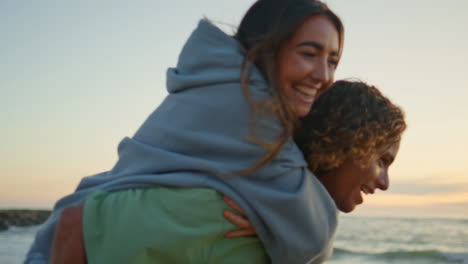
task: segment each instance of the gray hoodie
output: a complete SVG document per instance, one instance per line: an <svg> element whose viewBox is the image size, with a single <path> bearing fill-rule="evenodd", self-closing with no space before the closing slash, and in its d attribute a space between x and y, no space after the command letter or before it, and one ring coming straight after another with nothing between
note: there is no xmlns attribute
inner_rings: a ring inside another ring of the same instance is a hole
<svg viewBox="0 0 468 264"><path fill-rule="evenodd" d="M195 187L212 188L230 197L240 205L246 212L273 263L287 264L321 263L330 255L337 222L337 211L334 203L324 187L308 169L302 154L291 138L275 159L252 174L245 176L228 176L232 172L244 169L260 159L266 150L246 139L251 133L249 122L251 107L247 102L240 86L240 71L244 56L238 42L207 21L201 20L183 48L176 68L169 68L167 74L167 89L169 94L162 103L149 117L132 138L123 138L118 147L119 160L112 170L82 179L75 193L58 200L51 216L38 233L24 263L48 263L49 255L56 222L63 208L83 202L93 190L115 191L132 188L148 188L160 186ZM256 125L255 135L264 140L274 140L281 132L281 124L277 118L268 116L261 119ZM271 90L258 69L254 68L250 80L250 90L255 101L272 97Z"/></svg>

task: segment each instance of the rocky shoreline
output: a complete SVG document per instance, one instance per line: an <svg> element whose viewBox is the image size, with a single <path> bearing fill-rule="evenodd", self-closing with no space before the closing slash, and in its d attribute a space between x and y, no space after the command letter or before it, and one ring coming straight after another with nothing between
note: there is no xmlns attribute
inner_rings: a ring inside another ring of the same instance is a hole
<svg viewBox="0 0 468 264"><path fill-rule="evenodd" d="M3 231L7 229L11 226L29 226L41 224L46 221L52 211L46 210L0 210L0 231Z"/></svg>

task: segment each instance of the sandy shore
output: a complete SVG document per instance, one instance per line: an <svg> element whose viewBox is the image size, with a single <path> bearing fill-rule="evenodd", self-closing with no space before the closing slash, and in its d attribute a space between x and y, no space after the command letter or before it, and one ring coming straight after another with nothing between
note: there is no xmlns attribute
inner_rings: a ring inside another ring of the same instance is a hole
<svg viewBox="0 0 468 264"><path fill-rule="evenodd" d="M0 210L0 231L6 230L9 226L26 226L37 225L43 223L49 216L51 212L47 210Z"/></svg>

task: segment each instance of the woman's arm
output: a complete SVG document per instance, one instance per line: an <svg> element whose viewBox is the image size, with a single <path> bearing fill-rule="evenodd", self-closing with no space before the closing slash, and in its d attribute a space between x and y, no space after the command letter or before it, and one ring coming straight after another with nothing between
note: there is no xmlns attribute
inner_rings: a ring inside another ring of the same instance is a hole
<svg viewBox="0 0 468 264"><path fill-rule="evenodd" d="M250 221L247 219L245 211L237 204L233 200L226 196L223 196L223 200L237 212L233 212L228 210L223 211L223 216L229 221L239 227L241 229L233 230L228 232L223 235L227 238L232 238L248 236L256 236L257 234L252 225Z"/></svg>
<svg viewBox="0 0 468 264"><path fill-rule="evenodd" d="M83 209L83 204L78 206L75 206L64 209L57 224L54 239L52 246L51 263L54 264L64 263L71 264L86 264L87 262L84 244L82 223Z"/></svg>

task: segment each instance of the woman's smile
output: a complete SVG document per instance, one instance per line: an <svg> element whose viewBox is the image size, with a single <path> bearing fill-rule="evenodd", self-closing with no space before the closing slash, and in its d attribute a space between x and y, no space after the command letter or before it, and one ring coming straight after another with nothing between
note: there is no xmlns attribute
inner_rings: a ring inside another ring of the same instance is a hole
<svg viewBox="0 0 468 264"><path fill-rule="evenodd" d="M306 115L310 110L313 103L333 82L335 69L339 59L339 34L332 22L322 15L316 15L309 18L300 26L290 39L283 44L278 54L277 61L279 88L284 95L286 102L290 105L297 116L302 117Z"/></svg>

